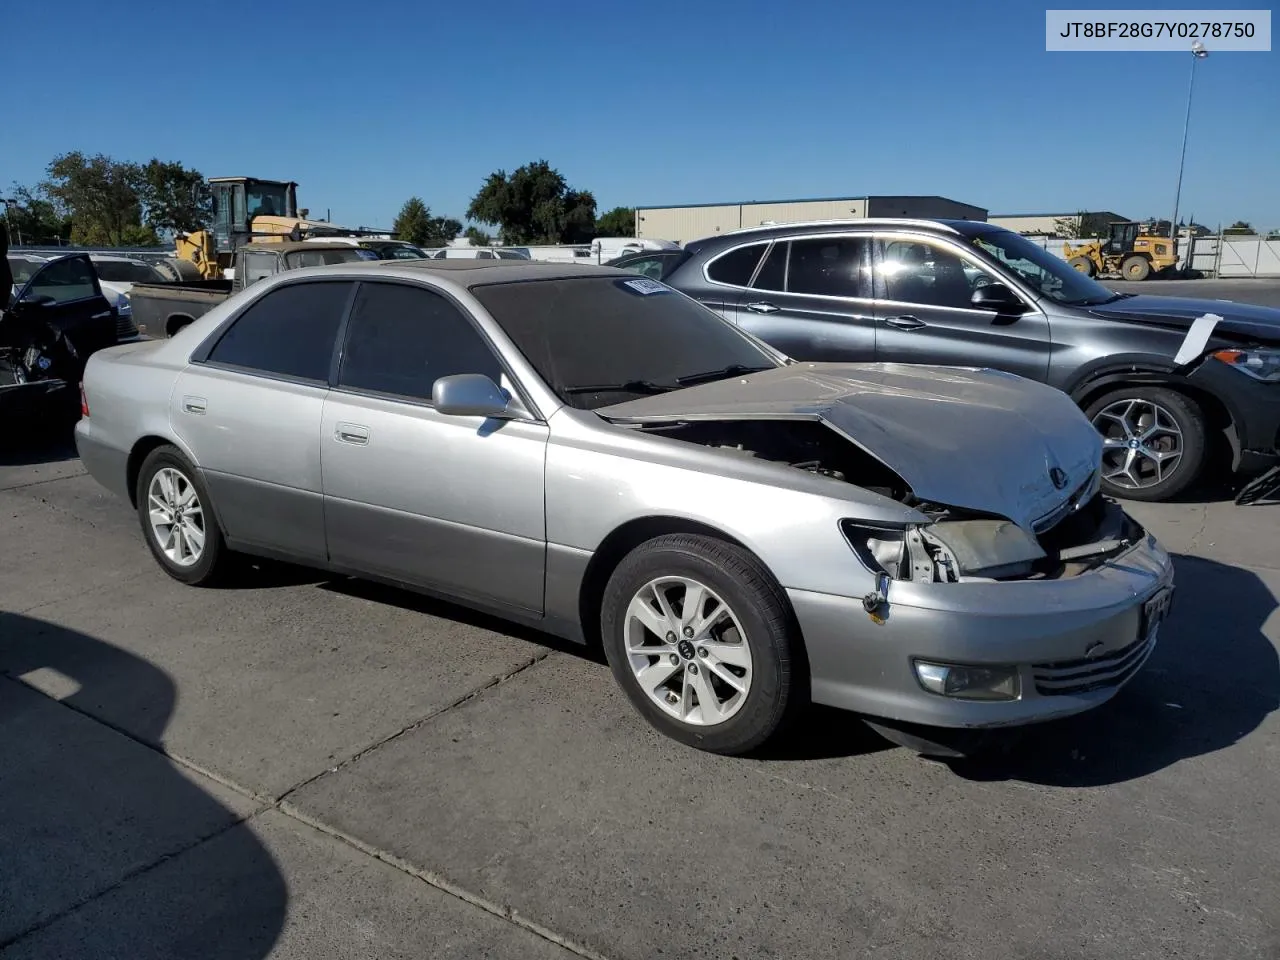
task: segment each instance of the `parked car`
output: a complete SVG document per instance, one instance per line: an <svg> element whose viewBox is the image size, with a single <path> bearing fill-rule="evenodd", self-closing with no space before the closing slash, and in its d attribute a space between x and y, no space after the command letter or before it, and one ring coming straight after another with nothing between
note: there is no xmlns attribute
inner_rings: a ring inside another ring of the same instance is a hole
<svg viewBox="0 0 1280 960"><path fill-rule="evenodd" d="M358 247L372 251L380 260L415 259L425 259L431 255L420 247L403 240L391 240L362 237L319 236L307 239L303 242L314 243L325 243Z"/></svg>
<svg viewBox="0 0 1280 960"><path fill-rule="evenodd" d="M1115 293L1017 234L984 222L862 220L780 225L730 233L689 243L681 253L641 253L616 261L617 266L665 281L790 355L804 360L938 363L993 367L1047 383L1070 394L1105 438L1103 489L1107 494L1141 500L1168 500L1188 488L1216 461L1210 446L1221 437L1232 471L1256 475L1280 460L1280 310L1224 301ZM1219 317L1206 340L1199 334L1213 322L1195 323L1202 316Z"/></svg>
<svg viewBox="0 0 1280 960"><path fill-rule="evenodd" d="M29 418L75 413L74 385L78 383L86 361L96 350L138 339L138 332L128 317L119 315L103 292L91 259L83 253L48 259L10 255L8 259L19 289L0 313L0 413L7 436Z"/></svg>
<svg viewBox="0 0 1280 960"><path fill-rule="evenodd" d="M1153 537L1098 491L1102 440L1069 397L1041 383L992 371L894 364L796 363L666 285L607 267L520 262L424 261L338 265L263 279L171 338L99 352L89 361L76 443L87 471L136 507L145 539L164 572L187 584L207 584L222 572L231 551L267 555L432 592L581 642L601 641L615 676L640 713L660 731L704 750L740 754L768 741L806 698L867 714L887 732L1017 725L1088 710L1111 698L1147 659L1172 594L1172 562Z"/></svg>
<svg viewBox="0 0 1280 960"><path fill-rule="evenodd" d="M132 318L131 290L135 283L167 283L165 276L151 264L134 258L91 253L90 258L94 265L103 293L111 301L119 316Z"/></svg>
<svg viewBox="0 0 1280 960"><path fill-rule="evenodd" d="M529 250L522 248L481 247L470 246L468 247L447 247L439 249L434 255L433 259L474 259L491 260L495 259L514 260L531 260Z"/></svg>
<svg viewBox="0 0 1280 960"><path fill-rule="evenodd" d="M234 279L220 279L138 284L130 292L130 299L135 309L138 325L150 335L156 337L170 337L213 308L227 300L232 294L263 279L285 271L325 264L377 260L375 251L338 242L317 243L308 241L243 244L235 253Z"/></svg>

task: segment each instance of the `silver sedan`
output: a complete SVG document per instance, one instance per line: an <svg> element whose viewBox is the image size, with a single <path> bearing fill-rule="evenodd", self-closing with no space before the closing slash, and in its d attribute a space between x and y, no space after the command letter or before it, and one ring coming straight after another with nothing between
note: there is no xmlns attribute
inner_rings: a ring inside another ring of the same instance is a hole
<svg viewBox="0 0 1280 960"><path fill-rule="evenodd" d="M795 363L666 285L610 267L465 260L344 264L285 273L236 295L172 338L98 351L88 362L76 445L90 474L136 507L148 546L166 573L188 584L210 584L238 553L271 556L431 592L584 643L601 643L617 680L639 712L663 733L702 749L736 755L762 746L808 699L862 713L893 738L927 748L935 731L1019 725L1083 711L1105 702L1140 669L1153 647L1172 592L1172 562L1153 537L1098 491L1101 438L1066 395L1033 381L986 370L901 365Z"/></svg>

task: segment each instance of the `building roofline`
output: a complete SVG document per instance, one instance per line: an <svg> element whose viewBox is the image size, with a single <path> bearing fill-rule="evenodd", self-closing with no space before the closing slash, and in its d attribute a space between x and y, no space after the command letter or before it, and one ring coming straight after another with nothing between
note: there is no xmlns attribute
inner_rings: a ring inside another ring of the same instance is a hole
<svg viewBox="0 0 1280 960"><path fill-rule="evenodd" d="M639 205L635 208L637 213L652 210L691 209L695 208L774 205L778 204L869 201L879 199L898 199L902 198L942 200L951 203L976 209L985 209L975 205L937 195L863 195L848 197L830 197L743 201L697 203L666 205Z"/></svg>

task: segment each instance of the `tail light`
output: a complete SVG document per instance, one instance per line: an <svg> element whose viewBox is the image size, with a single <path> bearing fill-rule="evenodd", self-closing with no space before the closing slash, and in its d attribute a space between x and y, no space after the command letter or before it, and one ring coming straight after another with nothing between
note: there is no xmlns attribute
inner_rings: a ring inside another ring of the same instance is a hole
<svg viewBox="0 0 1280 960"><path fill-rule="evenodd" d="M83 382L81 382L79 386L80 396L80 408L82 418L88 418L90 414L87 398Z"/></svg>

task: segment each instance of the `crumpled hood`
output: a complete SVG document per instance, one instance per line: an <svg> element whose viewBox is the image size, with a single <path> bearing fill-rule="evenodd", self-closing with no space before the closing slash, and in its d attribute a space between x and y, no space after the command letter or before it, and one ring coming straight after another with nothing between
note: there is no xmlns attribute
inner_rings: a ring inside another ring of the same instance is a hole
<svg viewBox="0 0 1280 960"><path fill-rule="evenodd" d="M1216 328L1221 331L1252 339L1280 341L1280 309L1232 301L1150 295L1137 295L1089 308L1090 312L1102 318L1126 319L1152 323L1177 329L1188 329L1196 318L1209 313L1223 318Z"/></svg>
<svg viewBox="0 0 1280 960"><path fill-rule="evenodd" d="M800 363L596 409L597 414L611 420L638 422L694 420L820 419L897 472L920 499L1003 516L1031 531L1035 521L1061 506L1088 480L1101 461L1102 439L1069 396L1044 384L993 370L898 364ZM1065 473L1056 485L1051 474L1055 468Z"/></svg>

